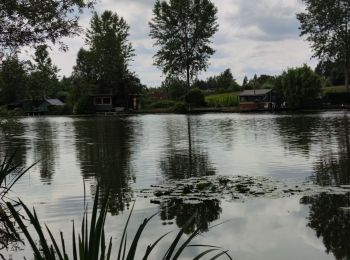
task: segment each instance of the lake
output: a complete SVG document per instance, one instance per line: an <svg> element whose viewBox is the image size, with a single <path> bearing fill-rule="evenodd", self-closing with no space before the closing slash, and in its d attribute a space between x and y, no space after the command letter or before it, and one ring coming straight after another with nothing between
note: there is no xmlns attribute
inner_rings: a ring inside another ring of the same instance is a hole
<svg viewBox="0 0 350 260"><path fill-rule="evenodd" d="M322 194L312 197L294 196L272 199L262 197L237 202L224 199L195 206L175 203L171 206L153 204L150 200L137 195L139 190L175 179L217 175L230 176L237 175L266 176L288 183L312 182L324 186L350 185L350 114L344 111L303 114L219 114L187 115L144 115L115 117L30 117L21 119L19 128L10 135L1 137L0 154L9 154L16 150L16 161L25 166L38 162L15 186L10 196L20 198L31 207L35 207L40 218L58 237L60 229L65 233L69 244L72 220L77 223L81 220L84 206L84 184L90 206L98 182L103 193L110 187L111 198L109 202L106 229L107 236L112 236L116 248L134 197L136 201L129 232L130 237L144 218L160 212L149 224L139 249L143 248L167 231L178 230L190 216L199 212L194 225L199 226L203 232L195 242L217 245L229 250L232 257L239 260L275 259L350 259L350 213L338 209L350 206L350 195ZM16 259L26 255L30 260L30 249L23 246L3 253L6 257ZM153 255L153 259L159 259L168 241L175 236L175 232L168 240L164 240ZM186 250L184 259L204 250L196 248ZM210 229L218 223L222 224Z"/></svg>

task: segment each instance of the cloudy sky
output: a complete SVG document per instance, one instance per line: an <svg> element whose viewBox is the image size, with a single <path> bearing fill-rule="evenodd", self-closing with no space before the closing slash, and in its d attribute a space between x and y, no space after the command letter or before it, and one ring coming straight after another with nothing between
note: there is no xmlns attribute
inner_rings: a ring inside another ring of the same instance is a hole
<svg viewBox="0 0 350 260"><path fill-rule="evenodd" d="M301 0L212 0L218 8L218 16L219 30L212 39L214 48L216 52L211 59L208 71L201 73L199 77L203 78L220 73L227 68L231 69L235 78L241 83L245 75L251 77L255 74L269 74L274 75L279 73L288 67L298 66L306 63L314 67L316 62L310 59L312 53L307 42L300 38L298 28L299 24L296 18L296 13L304 9ZM141 79L142 83L151 86L159 86L163 79L161 71L153 65L153 56L155 52L152 40L148 37L149 31L148 23L151 19L154 0L99 0L95 10L100 13L107 9L115 12L124 17L130 26L130 39L136 51L136 56L130 67ZM54 61L60 69L60 74L69 76L75 63L77 50L85 44L83 36L65 40L71 49L65 54L54 49L51 54ZM83 27L88 28L91 13L85 13L81 20Z"/></svg>

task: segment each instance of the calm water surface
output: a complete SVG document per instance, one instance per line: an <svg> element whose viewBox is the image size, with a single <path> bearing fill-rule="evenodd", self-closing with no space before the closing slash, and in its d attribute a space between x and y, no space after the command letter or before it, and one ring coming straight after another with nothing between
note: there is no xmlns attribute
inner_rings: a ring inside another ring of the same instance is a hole
<svg viewBox="0 0 350 260"><path fill-rule="evenodd" d="M96 184L100 183L103 192L110 185L112 196L109 205L109 215L107 221L107 232L117 243L130 207L131 200L137 189L144 188L169 180L209 175L241 175L268 176L288 182L312 181L320 185L331 185L350 184L350 115L346 112L327 112L314 114L291 115L253 114L210 114L195 116L173 115L148 115L114 118L89 118L47 117L25 118L21 120L21 127L10 135L0 139L0 153L5 154L17 150L17 161L28 166L35 162L40 161L16 186L11 196L21 197L27 204L36 208L40 218L54 230L66 232L68 244L72 220L80 221L82 212L85 181L88 200L94 195ZM297 197L278 199L254 199L244 203L222 201L208 202L198 206L175 204L170 208L152 204L146 199L137 199L130 235L134 231L142 219L158 211L162 213L150 223L141 248L169 230L175 230L186 222L190 215L198 213L194 226L200 226L205 233L209 226L228 220L225 224L219 225L198 239L198 243L211 243L229 249L234 259L250 260L259 259L350 259L350 214L340 211L340 207L350 207L350 196L320 195L313 197ZM5 253L15 259L29 254L28 250L24 249ZM162 246L153 253L156 260L162 252ZM190 249L185 255L190 258L198 249Z"/></svg>

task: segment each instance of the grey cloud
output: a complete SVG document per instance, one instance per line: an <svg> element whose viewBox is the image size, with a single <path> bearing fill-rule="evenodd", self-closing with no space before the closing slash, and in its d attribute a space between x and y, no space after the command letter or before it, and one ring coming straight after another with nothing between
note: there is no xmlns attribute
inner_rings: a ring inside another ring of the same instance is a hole
<svg viewBox="0 0 350 260"><path fill-rule="evenodd" d="M234 17L227 17L226 19L234 25L238 27L238 32L237 37L241 36L255 40L268 41L277 41L282 39L298 37L298 22L296 18L296 11L297 4L286 4L286 1L281 1L277 5L275 1L257 0L255 1L238 1L239 13ZM248 29L253 28L259 29L253 33ZM291 3L295 1L288 1Z"/></svg>
<svg viewBox="0 0 350 260"><path fill-rule="evenodd" d="M298 66L305 62L314 66L314 62L310 60L311 52L308 46L298 35L298 22L294 14L302 8L299 0L211 0L218 6L219 31L212 40L216 52L210 60L208 71L202 72L199 76L203 78L220 73L226 68L230 68L237 79L241 82L245 75L252 76L256 74L278 74L289 66ZM99 13L107 9L116 12L125 18L130 27L130 39L135 49L136 54L130 68L141 78L143 83L149 86L159 86L163 79L161 71L153 65L153 56L155 52L152 40L148 37L149 31L148 23L152 15L152 8L155 0L100 0L95 10ZM76 53L84 43L84 34L79 37L66 41L71 50L64 54L55 50L52 54L53 61L59 66L62 75L70 75L76 59ZM81 24L87 29L91 15L88 11L82 17Z"/></svg>

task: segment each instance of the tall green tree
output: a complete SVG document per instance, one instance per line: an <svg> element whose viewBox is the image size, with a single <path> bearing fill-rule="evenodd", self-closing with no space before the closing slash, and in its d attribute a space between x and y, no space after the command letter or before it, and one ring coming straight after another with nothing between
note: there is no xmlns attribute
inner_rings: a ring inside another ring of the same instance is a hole
<svg viewBox="0 0 350 260"><path fill-rule="evenodd" d="M345 84L345 80L344 70L335 62L330 61L332 60L325 60L319 62L315 69L315 72L319 75L323 77L331 84L336 86L339 85L343 85Z"/></svg>
<svg viewBox="0 0 350 260"><path fill-rule="evenodd" d="M302 67L296 68L291 68L283 72L275 81L275 86L278 95L283 97L287 104L288 108L297 109L305 108L309 108L317 105L318 101L320 97L322 82L321 77L314 72L311 68L306 65Z"/></svg>
<svg viewBox="0 0 350 260"><path fill-rule="evenodd" d="M144 87L140 82L136 75L129 70L129 65L134 55L134 49L128 39L129 35L129 27L125 20L116 13L109 11L105 11L100 15L94 14L90 22L90 27L86 35L86 39L87 49L81 49L78 53L77 59L73 74L73 88L77 88L70 93L72 93L71 102L75 104L84 103L84 106L89 104L87 96L90 91L94 90L98 92L102 92L111 90L114 97L118 105L126 105L127 99L129 93L139 93ZM85 109L77 109L80 111Z"/></svg>
<svg viewBox="0 0 350 260"><path fill-rule="evenodd" d="M125 81L129 73L128 69L129 63L134 55L134 50L131 44L128 40L129 34L129 27L125 20L117 14L110 11L105 11L100 17L96 12L91 20L89 29L86 36L86 42L89 47L88 53L85 53L87 65L92 63L92 68L91 66L93 79L101 89L112 89L114 93L121 94L121 95L125 94Z"/></svg>
<svg viewBox="0 0 350 260"><path fill-rule="evenodd" d="M58 91L59 82L57 77L58 69L52 62L51 58L49 57L49 53L46 45L41 45L36 48L34 59L34 63L30 66L32 71L30 75L28 91L29 96L34 100L40 100L44 98L51 97Z"/></svg>
<svg viewBox="0 0 350 260"><path fill-rule="evenodd" d="M161 68L164 74L172 76L185 78L189 89L192 78L200 71L207 69L210 56L214 54L214 50L211 46L211 38L218 29L217 18L217 9L213 3L209 0L170 0L169 2L162 0L156 0L153 10L153 18L149 24L151 38L155 39L155 46L160 47L155 56L155 65Z"/></svg>
<svg viewBox="0 0 350 260"><path fill-rule="evenodd" d="M54 43L59 42L63 48L67 47L59 40L63 37L67 37L76 35L80 32L80 28L78 22L80 14L85 7L91 7L95 0L0 0L0 49L14 48L29 45L41 45L48 41Z"/></svg>
<svg viewBox="0 0 350 260"><path fill-rule="evenodd" d="M302 13L297 14L300 24L301 36L305 35L307 40L311 42L311 46L314 51L314 56L324 60L331 60L341 65L345 74L345 84L348 91L349 91L350 56L350 0L303 0L306 7L306 11Z"/></svg>
<svg viewBox="0 0 350 260"><path fill-rule="evenodd" d="M27 70L26 62L23 62L19 60L17 55L16 54L9 56L3 61L0 67L0 104L6 104L17 101L24 98L26 94L26 90L28 77Z"/></svg>
<svg viewBox="0 0 350 260"><path fill-rule="evenodd" d="M246 75L243 80L242 87L244 89L247 87L248 83L248 78Z"/></svg>
<svg viewBox="0 0 350 260"><path fill-rule="evenodd" d="M207 80L207 82L208 88L213 89L220 90L218 89L231 90L239 90L240 87L236 81L236 79L234 78L230 69L226 69L225 71L216 76L210 77Z"/></svg>

